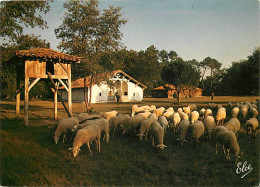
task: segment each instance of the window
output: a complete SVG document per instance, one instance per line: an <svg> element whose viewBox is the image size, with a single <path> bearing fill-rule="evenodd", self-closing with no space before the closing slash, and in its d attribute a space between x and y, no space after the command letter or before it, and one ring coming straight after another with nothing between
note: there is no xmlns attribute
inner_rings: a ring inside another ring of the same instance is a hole
<svg viewBox="0 0 260 187"><path fill-rule="evenodd" d="M133 93L133 96L135 96L135 93Z"/></svg>
<svg viewBox="0 0 260 187"><path fill-rule="evenodd" d="M101 96L102 95L100 91L99 96Z"/></svg>
<svg viewBox="0 0 260 187"><path fill-rule="evenodd" d="M128 94L128 92L124 92L124 95L127 96Z"/></svg>

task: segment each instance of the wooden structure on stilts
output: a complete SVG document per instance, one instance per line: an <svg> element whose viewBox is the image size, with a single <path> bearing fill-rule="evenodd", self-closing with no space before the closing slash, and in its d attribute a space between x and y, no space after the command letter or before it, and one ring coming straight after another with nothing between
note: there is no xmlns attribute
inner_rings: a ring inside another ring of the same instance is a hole
<svg viewBox="0 0 260 187"><path fill-rule="evenodd" d="M25 126L29 126L28 116L29 92L34 85L41 79L50 79L52 83L52 90L54 94L54 118L57 119L57 103L59 94L58 89L60 83L63 85L68 93L68 110L63 102L62 103L68 114L68 116L72 116L72 108L71 75L71 63L80 63L81 58L49 49L43 48L35 48L37 49L24 50L20 50L16 52L16 58L12 58L17 60L16 64L17 70L17 80L16 103L16 117L19 118L20 108L20 93L24 88L24 116ZM24 79L24 84L21 88L21 80Z"/></svg>

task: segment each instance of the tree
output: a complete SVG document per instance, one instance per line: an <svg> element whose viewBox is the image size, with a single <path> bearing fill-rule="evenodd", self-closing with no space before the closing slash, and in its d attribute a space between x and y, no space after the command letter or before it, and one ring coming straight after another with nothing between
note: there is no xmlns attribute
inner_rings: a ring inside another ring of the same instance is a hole
<svg viewBox="0 0 260 187"><path fill-rule="evenodd" d="M122 19L122 15L120 13L121 8L111 6L107 9L100 11L98 7L98 0L81 1L69 1L64 4L64 6L67 10L63 19L63 23L59 27L55 29L56 37L62 40L58 47L68 53L82 57L81 63L72 69L74 69L73 74L74 78L90 76L90 80L89 89L86 89L87 85L85 80L85 102L88 111L90 109L91 101L91 91L93 83L98 83L100 80L98 76L101 73L106 72L106 68L99 64L104 54L119 50L122 46L121 41L122 34L119 29L122 25L126 23L126 20ZM90 92L90 98L87 97L89 90Z"/></svg>
<svg viewBox="0 0 260 187"><path fill-rule="evenodd" d="M180 94L185 88L190 87L197 87L199 82L200 76L200 71L198 70L188 62L184 61L180 58L175 59L177 60L171 62L163 67L161 76L165 83L169 84L173 84L176 88L177 93L178 97L178 103L180 103Z"/></svg>

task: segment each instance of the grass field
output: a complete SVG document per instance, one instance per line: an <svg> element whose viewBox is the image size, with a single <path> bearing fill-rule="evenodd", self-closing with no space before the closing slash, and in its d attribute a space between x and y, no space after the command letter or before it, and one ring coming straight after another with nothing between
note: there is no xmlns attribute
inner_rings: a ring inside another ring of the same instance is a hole
<svg viewBox="0 0 260 187"><path fill-rule="evenodd" d="M251 142L243 131L240 132L238 141L241 149L244 153L239 162L250 164L253 170L241 179L242 173L236 174L237 165L232 161L226 160L219 147L219 154L215 156L215 145L202 137L201 142L197 149L193 148L192 143L186 143L183 147L175 140L180 136L169 128L163 142L168 146L162 151L152 148L150 140L146 142L140 142L137 137L119 135L110 138L109 143L101 141L101 152L97 153L95 142L91 145L93 156L90 156L86 145L82 147L78 157L74 158L68 148L72 147L72 142L54 144L53 137L54 131L47 127L56 123L52 120L53 112L53 103L49 101L30 101L29 112L29 126L24 128L23 115L23 106L21 106L21 120L15 120L15 102L0 101L0 108L1 120L0 139L1 185L6 186L92 186L90 185L101 186L105 185L114 186L130 185L141 186L210 186L259 186L259 135ZM188 105L190 103L195 103L199 108L203 107L207 107L209 102L212 102L209 97L204 97L200 98L191 98L183 99L180 105L172 104L177 101L174 99L164 99L146 98L137 105L148 105L155 104L157 107L162 106L167 107L172 106L175 108ZM92 104L93 112L99 112L116 110L121 113L130 113L130 109L133 103L121 103L117 105L114 103L106 103L102 104ZM258 97L215 97L214 102L225 106L229 100L231 102L252 101ZM85 107L79 103L73 103L73 113L85 111ZM58 111L59 118L63 118L67 117L65 111L59 102Z"/></svg>

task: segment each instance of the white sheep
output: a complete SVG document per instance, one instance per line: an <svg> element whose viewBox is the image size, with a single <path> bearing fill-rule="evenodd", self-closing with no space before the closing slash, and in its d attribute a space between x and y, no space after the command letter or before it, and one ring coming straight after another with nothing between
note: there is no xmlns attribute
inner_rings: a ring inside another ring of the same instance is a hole
<svg viewBox="0 0 260 187"><path fill-rule="evenodd" d="M76 113L74 117L77 117L79 121L79 123L82 123L86 121L86 120L90 120L99 118L101 116L98 114L94 114L82 113L78 113L77 115Z"/></svg>
<svg viewBox="0 0 260 187"><path fill-rule="evenodd" d="M147 135L150 129L152 123L156 121L157 121L158 117L157 118L156 114L152 114L149 116L150 117L146 119L141 122L140 127L139 134L137 134L137 137L138 135L141 142L144 135L145 137L145 141L147 141Z"/></svg>
<svg viewBox="0 0 260 187"><path fill-rule="evenodd" d="M115 134L115 132L119 130L119 128L120 124L121 124L126 121L126 120L130 118L130 116L126 114L120 114L117 116L115 116L109 119L109 123L110 129L113 129L113 137Z"/></svg>
<svg viewBox="0 0 260 187"><path fill-rule="evenodd" d="M101 117L106 118L104 119L108 120L112 117L116 116L118 112L116 111L111 111L109 112L103 112L101 113Z"/></svg>
<svg viewBox="0 0 260 187"><path fill-rule="evenodd" d="M74 159L78 154L80 150L80 148L83 144L87 144L90 154L92 155L91 149L90 148L90 144L88 144L92 141L95 141L97 146L97 151L100 152L100 137L101 131L98 125L92 124L93 125L89 125L77 131L77 133L73 143L73 148L69 148L68 150L72 150L73 155Z"/></svg>
<svg viewBox="0 0 260 187"><path fill-rule="evenodd" d="M183 119L189 120L189 118L187 114L183 112L180 113L180 117L183 121Z"/></svg>
<svg viewBox="0 0 260 187"><path fill-rule="evenodd" d="M218 110L215 119L216 117L216 121L217 125L222 124L223 124L226 117L226 109L222 107L223 108L219 108Z"/></svg>
<svg viewBox="0 0 260 187"><path fill-rule="evenodd" d="M166 109L165 112L170 112L174 113L174 111L173 107L170 107Z"/></svg>
<svg viewBox="0 0 260 187"><path fill-rule="evenodd" d="M193 141L195 148L197 145L198 142L199 144L199 140L198 140L204 133L205 129L204 125L202 121L197 121L193 123L189 126L189 135Z"/></svg>
<svg viewBox="0 0 260 187"><path fill-rule="evenodd" d="M213 114L211 109L206 109L205 114L204 116L207 117L208 116L212 116L212 114Z"/></svg>
<svg viewBox="0 0 260 187"><path fill-rule="evenodd" d="M251 115L252 118L256 118L258 116L258 112L256 108L250 108L250 111L249 111Z"/></svg>
<svg viewBox="0 0 260 187"><path fill-rule="evenodd" d="M213 109L217 107L218 106L214 103L210 103L208 104L211 109Z"/></svg>
<svg viewBox="0 0 260 187"><path fill-rule="evenodd" d="M55 132L54 140L57 145L59 139L62 134L63 136L63 143L64 143L66 136L66 134L74 128L74 126L79 124L79 121L77 117L69 117L71 118L66 118L61 120L58 122L58 126Z"/></svg>
<svg viewBox="0 0 260 187"><path fill-rule="evenodd" d="M191 120L191 123L193 123L199 119L199 113L196 111L192 111L191 114L191 118L190 116Z"/></svg>
<svg viewBox="0 0 260 187"><path fill-rule="evenodd" d="M258 120L255 118L250 118L250 119L246 121L245 126L248 136L251 138L252 135L256 136L255 135L256 129L258 128L259 124Z"/></svg>
<svg viewBox="0 0 260 187"><path fill-rule="evenodd" d="M166 111L168 112L164 112L162 116L164 116L168 121L168 122L172 123L172 119L174 111Z"/></svg>
<svg viewBox="0 0 260 187"><path fill-rule="evenodd" d="M236 118L231 118L231 119L223 125L229 130L235 133L237 136L238 138L238 132L240 129L240 125L241 127L240 121Z"/></svg>
<svg viewBox="0 0 260 187"><path fill-rule="evenodd" d="M144 118L146 117L140 113L136 115L132 117L131 117L121 124L120 127L122 130L122 134L129 133L133 135L135 134L136 135L139 128L140 130L140 125L143 120L147 119L148 118Z"/></svg>
<svg viewBox="0 0 260 187"><path fill-rule="evenodd" d="M154 110L153 114L154 112L158 117L162 115L165 110L165 108L163 107L159 107L161 108L156 108L158 109Z"/></svg>
<svg viewBox="0 0 260 187"><path fill-rule="evenodd" d="M186 136L188 132L190 124L190 122L186 119L185 119L181 121L179 125L180 137L176 140L180 140L181 144L182 146L184 142L188 142L186 140Z"/></svg>
<svg viewBox="0 0 260 187"><path fill-rule="evenodd" d="M187 115L191 115L190 114L191 111L189 107L183 107L183 112L187 114Z"/></svg>
<svg viewBox="0 0 260 187"><path fill-rule="evenodd" d="M155 105L151 105L150 108L150 110L148 111L153 112L155 109L156 111L156 106Z"/></svg>
<svg viewBox="0 0 260 187"><path fill-rule="evenodd" d="M213 131L216 127L216 124L213 116L206 116L208 117L204 118L203 123L205 127L205 135L206 133L209 140L210 138L211 140Z"/></svg>
<svg viewBox="0 0 260 187"><path fill-rule="evenodd" d="M172 125L173 131L177 131L178 129L179 124L181 120L180 116L181 115L177 112L173 114L172 123Z"/></svg>
<svg viewBox="0 0 260 187"><path fill-rule="evenodd" d="M168 120L167 120L165 116L159 116L158 121L163 128L165 133L166 133L167 129L169 126Z"/></svg>
<svg viewBox="0 0 260 187"><path fill-rule="evenodd" d="M217 153L217 144L220 143L226 151L224 151L224 155L226 152L226 159L229 159L230 161L230 157L229 152L231 151L235 154L236 160L236 162L240 155L239 152L240 150L235 133L231 131L227 130L221 130L223 131L219 131L216 135L216 155Z"/></svg>
<svg viewBox="0 0 260 187"><path fill-rule="evenodd" d="M183 112L182 108L178 108L177 111L179 113Z"/></svg>
<svg viewBox="0 0 260 187"><path fill-rule="evenodd" d="M190 112L191 111L197 110L197 106L194 104L192 104L188 106L190 108Z"/></svg>
<svg viewBox="0 0 260 187"><path fill-rule="evenodd" d="M206 110L205 108L201 108L201 110L199 112L200 118L203 119L204 119L205 114Z"/></svg>
<svg viewBox="0 0 260 187"><path fill-rule="evenodd" d="M248 107L245 105L241 105L240 108L240 113L244 119L246 118L248 111Z"/></svg>
<svg viewBox="0 0 260 187"><path fill-rule="evenodd" d="M239 113L239 108L238 107L234 107L231 111L231 114L232 118L237 118L237 117Z"/></svg>
<svg viewBox="0 0 260 187"><path fill-rule="evenodd" d="M131 109L131 116L133 117L134 116L137 109L139 108L138 105L133 105Z"/></svg>
<svg viewBox="0 0 260 187"><path fill-rule="evenodd" d="M143 113L139 113L139 115L143 115L145 118L146 119L150 116L151 112L141 112Z"/></svg>
<svg viewBox="0 0 260 187"><path fill-rule="evenodd" d="M163 127L158 123L160 122L154 122L151 124L150 131L151 136L152 140L152 144L154 148L155 147L154 140L156 138L158 142L158 145L156 147L160 148L162 151L166 146L167 148L167 146L163 144L164 135L164 131Z"/></svg>

